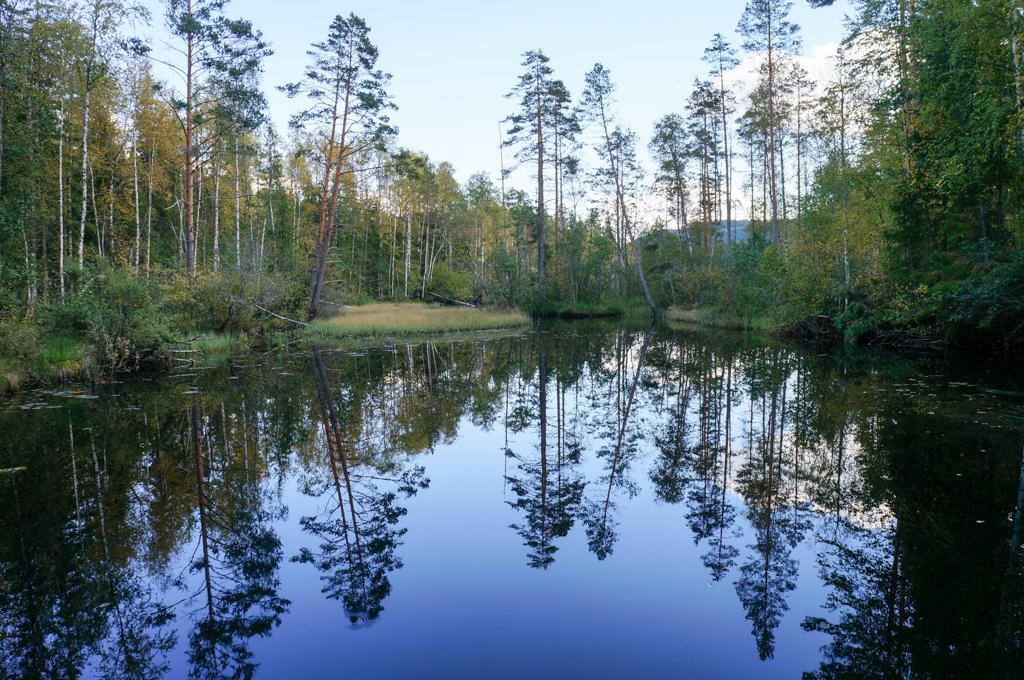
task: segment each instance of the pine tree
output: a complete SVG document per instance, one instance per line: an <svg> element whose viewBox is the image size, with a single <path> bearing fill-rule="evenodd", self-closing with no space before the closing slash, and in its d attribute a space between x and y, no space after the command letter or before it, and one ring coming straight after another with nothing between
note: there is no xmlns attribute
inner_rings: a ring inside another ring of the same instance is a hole
<svg viewBox="0 0 1024 680"><path fill-rule="evenodd" d="M779 90L777 75L780 53L797 51L801 42L797 34L799 27L787 19L793 4L792 0L749 0L738 26L738 31L744 38L744 50L764 55L763 73L766 81L769 165L768 170L768 190L771 208L771 224L773 240L779 241L779 193L777 149L779 123L777 114Z"/></svg>
<svg viewBox="0 0 1024 680"><path fill-rule="evenodd" d="M347 17L336 16L330 26L327 39L312 46L308 53L311 59L302 82L287 85L283 89L291 97L303 95L310 104L293 118L291 123L294 128L313 128L316 133L324 135L323 152L323 178L321 182L319 228L315 238L309 288L308 316L312 319L318 315L330 248L336 224L339 197L343 183L357 170L353 163L354 157L373 148L381 148L394 131L386 114L389 109L395 108L386 89L391 77L377 68L378 49L369 39L370 28L362 18L352 14Z"/></svg>
<svg viewBox="0 0 1024 680"><path fill-rule="evenodd" d="M541 50L531 50L524 53L521 66L525 69L517 84L506 96L518 99L519 109L506 119L511 125L506 134L505 146L518 147L516 158L520 163L535 162L537 187L536 204L536 228L537 260L536 271L538 294L544 297L545 266L547 254L545 208L545 145L558 117L561 82L552 79L553 71L549 65L549 59Z"/></svg>
<svg viewBox="0 0 1024 680"><path fill-rule="evenodd" d="M184 98L173 101L184 138L184 158L183 235L185 250L185 266L190 275L196 274L195 189L197 169L202 160L213 148L220 136L216 134L204 134L216 118L207 112L211 108L241 112L261 111L265 108L257 80L262 61L271 51L260 34L247 20L226 18L223 11L228 0L165 0L166 17L169 30L182 44L183 64L171 66L183 80Z"/></svg>
<svg viewBox="0 0 1024 680"><path fill-rule="evenodd" d="M672 207L672 211L677 223L677 227L686 239L690 254L693 255L692 242L689 232L687 214L687 201L689 189L687 179L687 166L689 158L689 137L684 119L678 114L667 114L656 122L649 148L658 168L658 173L655 178L655 185L663 190Z"/></svg>
<svg viewBox="0 0 1024 680"><path fill-rule="evenodd" d="M711 65L710 75L717 81L719 88L718 100L721 120L720 125L722 144L721 152L724 160L725 174L725 194L726 238L728 244L733 242L731 150L729 140L729 116L732 112L731 107L731 93L726 89L725 76L728 71L738 65L739 61L735 56L735 51L720 32L712 37L711 43L704 53L704 60Z"/></svg>
<svg viewBox="0 0 1024 680"><path fill-rule="evenodd" d="M614 121L612 110L614 86L610 78L610 72L598 62L585 77L585 85L580 104L583 119L600 126L601 137L596 150L606 164L614 186L617 215L621 216L622 233L619 238L620 254L628 243L633 255L642 292L651 310L656 312L656 305L650 292L636 245L625 197L626 174L632 169L635 174L639 167L635 159L635 133L618 128L610 129Z"/></svg>

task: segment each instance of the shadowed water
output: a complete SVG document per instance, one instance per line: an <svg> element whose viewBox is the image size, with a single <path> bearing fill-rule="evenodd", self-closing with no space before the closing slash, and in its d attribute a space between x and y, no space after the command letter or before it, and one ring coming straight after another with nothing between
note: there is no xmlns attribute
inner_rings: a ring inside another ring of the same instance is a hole
<svg viewBox="0 0 1024 680"><path fill-rule="evenodd" d="M386 677L1021 677L1024 636L1024 395L1011 369L965 371L940 361L823 354L759 339L658 328L574 325L514 335L346 351L328 350L236 358L228 366L185 368L169 378L113 384L88 392L29 392L0 405L0 677L263 677L360 675Z"/></svg>

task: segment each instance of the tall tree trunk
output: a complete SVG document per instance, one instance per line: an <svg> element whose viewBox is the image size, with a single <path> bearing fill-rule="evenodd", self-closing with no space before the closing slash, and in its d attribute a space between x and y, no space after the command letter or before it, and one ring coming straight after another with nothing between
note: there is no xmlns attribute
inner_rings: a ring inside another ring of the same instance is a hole
<svg viewBox="0 0 1024 680"><path fill-rule="evenodd" d="M768 12L768 18L767 68L768 84L767 92L768 104L769 148L770 152L769 183L769 193L771 204L771 220L773 239L777 245L780 241L778 217L778 204L776 166L776 148L775 71L773 38L772 13Z"/></svg>
<svg viewBox="0 0 1024 680"><path fill-rule="evenodd" d="M94 167L90 159L88 170L89 179L91 190L91 198L94 222L96 227L97 245L98 254L102 257L103 253L103 226L98 209Z"/></svg>
<svg viewBox="0 0 1024 680"><path fill-rule="evenodd" d="M340 131L337 146L338 157L335 161L333 185L331 189L328 210L314 249L313 268L311 274L309 303L307 313L311 320L318 315L321 295L327 269L330 248L335 228L337 203L341 185L349 124L349 117L351 110L351 99L355 85L351 76L346 80L339 82L339 92L344 91ZM350 49L347 72L351 74L353 66L353 53Z"/></svg>
<svg viewBox="0 0 1024 680"><path fill-rule="evenodd" d="M213 270L215 273L219 271L221 262L220 249L220 202L219 204L221 175L220 169L215 158L213 165L214 179L213 220Z"/></svg>
<svg viewBox="0 0 1024 680"><path fill-rule="evenodd" d="M149 173L148 172L147 185L147 234L146 257L146 274L148 278L151 271L152 219L153 178L154 164L156 154L155 145L151 149Z"/></svg>
<svg viewBox="0 0 1024 680"><path fill-rule="evenodd" d="M541 91L541 80L539 76L535 78L537 153L537 242L538 246L537 279L538 293L543 299L546 257L544 202L544 150L543 127L543 113Z"/></svg>
<svg viewBox="0 0 1024 680"><path fill-rule="evenodd" d="M781 206L781 217L783 221L788 221L788 213L786 197L785 166L784 156L785 148L785 143L784 136L780 129L778 145L779 187L778 189Z"/></svg>
<svg viewBox="0 0 1024 680"><path fill-rule="evenodd" d="M622 225L625 231L625 238L629 243L634 259L641 288L645 298L652 312L656 312L657 308L649 289L642 267L640 256L633 236L622 186L621 166L611 142L604 102L602 101L600 109L605 146L615 183L616 202L621 209Z"/></svg>
<svg viewBox="0 0 1024 680"><path fill-rule="evenodd" d="M134 130L132 140L133 180L134 202L135 234L135 243L133 259L133 266L136 277L139 273L141 257L141 223L138 160L138 131Z"/></svg>
<svg viewBox="0 0 1024 680"><path fill-rule="evenodd" d="M108 193L108 203L107 207L108 211L107 227L104 244L105 253L107 257L112 257L114 250L114 245L113 241L115 236L114 213L114 176L113 165L111 165L111 171L109 176Z"/></svg>
<svg viewBox="0 0 1024 680"><path fill-rule="evenodd" d="M188 33L186 48L186 90L185 113L185 142L183 226L185 245L185 264L188 274L194 277L196 272L195 245L195 237L193 217L194 179L194 150L193 145L194 125L193 110L194 106L193 97L194 35L192 31ZM191 14L193 7L192 0L187 1L187 12Z"/></svg>
<svg viewBox="0 0 1024 680"><path fill-rule="evenodd" d="M409 291L408 291L411 257L412 233L412 217L410 212L406 216L406 230L404 260L404 297L408 300Z"/></svg>
<svg viewBox="0 0 1024 680"><path fill-rule="evenodd" d="M726 235L728 244L733 243L732 206L732 186L731 163L731 153L729 143L729 137L727 95L724 80L724 66L720 56L719 65L720 91L723 147L725 170L726 216Z"/></svg>
<svg viewBox="0 0 1024 680"><path fill-rule="evenodd" d="M199 244L198 240L202 231L201 226L204 181L203 172L203 164L197 160L197 176L196 180L197 190L197 194L195 200L195 205L193 231L195 235L196 247L195 264L199 265Z"/></svg>
<svg viewBox="0 0 1024 680"><path fill-rule="evenodd" d="M798 231L801 227L802 215L801 209L802 195L802 94L802 84L798 84L796 107L796 178L797 182L796 197L796 222Z"/></svg>
<svg viewBox="0 0 1024 680"><path fill-rule="evenodd" d="M240 171L239 156L239 146L237 132L234 142L234 205L235 239L235 253L236 257L235 261L236 269L241 272L241 231L240 186L239 175Z"/></svg>
<svg viewBox="0 0 1024 680"><path fill-rule="evenodd" d="M86 80L83 98L83 119L81 169L81 210L79 230L78 251L77 250L78 263L80 267L84 264L84 252L85 228L88 206L89 170L89 149L90 89L91 65L86 67Z"/></svg>
<svg viewBox="0 0 1024 680"><path fill-rule="evenodd" d="M58 261L60 294L63 300L66 291L65 280L65 233L64 166L64 147L65 105L63 93L61 96L61 104L59 116L58 167L58 192L59 200L58 207L59 213L58 217L59 235L59 256Z"/></svg>

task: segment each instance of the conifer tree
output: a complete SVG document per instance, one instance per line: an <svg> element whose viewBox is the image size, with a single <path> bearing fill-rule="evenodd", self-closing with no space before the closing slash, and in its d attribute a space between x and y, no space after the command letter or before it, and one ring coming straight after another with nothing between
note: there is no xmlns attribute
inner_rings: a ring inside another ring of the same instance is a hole
<svg viewBox="0 0 1024 680"><path fill-rule="evenodd" d="M772 237L779 242L779 191L777 158L779 121L777 115L779 88L777 73L781 53L796 51L801 43L798 34L799 27L787 19L793 4L792 0L748 0L737 29L744 38L743 46L747 51L765 55L762 71L766 81L769 168L768 166L768 185L771 214Z"/></svg>
<svg viewBox="0 0 1024 680"><path fill-rule="evenodd" d="M387 110L395 108L386 89L391 77L377 67L378 49L369 38L370 29L362 18L350 13L348 17L336 16L330 26L327 39L312 46L308 53L311 60L303 81L286 85L283 89L291 97L303 95L309 105L293 117L291 123L294 128L311 128L323 137L323 173L320 188L320 210L318 231L315 237L309 288L308 316L313 319L318 315L330 248L335 230L341 186L357 170L352 161L356 156L374 148L380 148L395 131L389 124Z"/></svg>
<svg viewBox="0 0 1024 680"><path fill-rule="evenodd" d="M524 52L522 66L525 70L516 85L506 96L518 100L518 110L506 119L511 125L506 134L505 146L518 147L516 157L520 163L535 162L537 187L536 203L537 283L539 296L544 296L545 265L547 252L546 241L545 202L545 144L557 117L561 83L552 79L553 71L549 65L549 59L540 49Z"/></svg>
<svg viewBox="0 0 1024 680"><path fill-rule="evenodd" d="M250 22L243 19L230 19L224 15L225 0L165 0L167 25L172 35L180 41L181 64L167 64L183 79L184 97L173 101L184 138L183 238L185 243L185 266L190 275L196 275L195 189L197 167L219 139L219 134L205 134L216 118L208 113L211 108L241 112L261 111L265 108L257 77L261 69L262 60L270 54L270 48Z"/></svg>

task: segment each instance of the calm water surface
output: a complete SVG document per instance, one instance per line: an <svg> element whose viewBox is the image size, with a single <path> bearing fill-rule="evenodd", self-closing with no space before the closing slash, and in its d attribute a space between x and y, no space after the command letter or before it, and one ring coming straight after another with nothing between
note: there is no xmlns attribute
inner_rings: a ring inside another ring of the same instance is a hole
<svg viewBox="0 0 1024 680"><path fill-rule="evenodd" d="M1024 384L1010 368L964 371L938 361L825 355L764 340L655 327L551 326L520 335L342 351L330 350L236 358L227 366L179 369L172 377L110 385L88 392L30 392L0 404L0 677L723 677L1021 677L1024 673L1024 560L1021 550L1024 503Z"/></svg>

